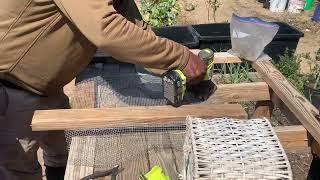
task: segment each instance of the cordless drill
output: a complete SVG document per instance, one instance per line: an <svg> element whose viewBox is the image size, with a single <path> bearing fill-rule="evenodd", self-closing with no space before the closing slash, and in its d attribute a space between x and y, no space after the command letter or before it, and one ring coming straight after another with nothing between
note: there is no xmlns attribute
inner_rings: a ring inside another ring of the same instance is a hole
<svg viewBox="0 0 320 180"><path fill-rule="evenodd" d="M164 97L170 102L170 104L176 107L181 106L185 95L187 90L186 76L185 76L181 70L173 70L165 73L162 78L163 86ZM207 66L207 71L205 76L202 82L201 81L198 85L191 88L192 93L196 94L197 97L201 96L202 97L206 97L201 99L202 100L206 99L209 95L208 93L212 92L210 88L213 88L213 84L211 80L214 61L214 54L212 50L210 49L204 49L200 51L198 55L200 59L204 61L204 62Z"/></svg>

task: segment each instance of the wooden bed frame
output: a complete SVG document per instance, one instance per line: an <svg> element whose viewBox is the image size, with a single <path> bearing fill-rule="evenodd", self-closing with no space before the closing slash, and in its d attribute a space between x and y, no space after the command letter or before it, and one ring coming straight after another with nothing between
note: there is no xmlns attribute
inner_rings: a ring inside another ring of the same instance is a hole
<svg viewBox="0 0 320 180"><path fill-rule="evenodd" d="M248 118L246 113L240 104L235 104L233 102L253 101L257 102L253 117L266 117L270 119L273 107L279 107L289 120L295 122L301 122L302 125L276 127L275 130L282 144L285 149L299 149L308 147L307 131L315 140L315 142L320 142L320 125L318 117L319 112L304 96L300 94L282 74L275 68L271 62L267 60L260 59L251 65L256 70L255 74L260 81L250 83L232 84L218 84L216 92L207 101L200 104L191 105L187 105L177 108L169 106L145 107L138 107L79 109L40 110L35 112L31 126L34 131L59 130L64 130L78 128L91 128L136 125L136 124L149 122L158 123L175 121L183 119L187 116L206 117L217 117L228 116L238 118ZM215 53L215 64L232 63L242 63L240 59L227 53ZM66 87L66 93L72 97L74 81ZM234 104L228 104L230 102Z"/></svg>

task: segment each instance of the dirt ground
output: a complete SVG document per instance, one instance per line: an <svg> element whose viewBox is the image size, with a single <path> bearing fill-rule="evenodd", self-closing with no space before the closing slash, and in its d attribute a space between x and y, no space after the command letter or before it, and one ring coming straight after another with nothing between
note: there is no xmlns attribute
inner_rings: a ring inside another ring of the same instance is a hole
<svg viewBox="0 0 320 180"><path fill-rule="evenodd" d="M270 21L280 21L285 22L295 27L304 33L305 37L301 38L296 52L297 53L316 52L320 47L320 24L313 23L310 19L314 11L303 12L299 14L285 13L274 13L268 10L263 8L261 3L259 3L255 0L220 0L221 4L216 13L216 22L228 22L233 12L234 13L241 16L254 16ZM208 16L207 5L205 0L177 0L184 8L187 3L192 3L196 8L192 11L187 11L183 10L179 15L177 25L195 24L199 24L203 23L214 22L211 13L210 21L208 21ZM303 63L302 68L302 72L307 72L308 70L307 65Z"/></svg>

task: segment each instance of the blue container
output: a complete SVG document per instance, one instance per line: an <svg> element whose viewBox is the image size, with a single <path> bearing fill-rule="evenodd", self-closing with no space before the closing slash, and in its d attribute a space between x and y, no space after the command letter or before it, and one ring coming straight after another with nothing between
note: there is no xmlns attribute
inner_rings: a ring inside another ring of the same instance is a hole
<svg viewBox="0 0 320 180"><path fill-rule="evenodd" d="M316 22L320 22L320 3L319 1L315 9L314 14L312 18L312 20Z"/></svg>

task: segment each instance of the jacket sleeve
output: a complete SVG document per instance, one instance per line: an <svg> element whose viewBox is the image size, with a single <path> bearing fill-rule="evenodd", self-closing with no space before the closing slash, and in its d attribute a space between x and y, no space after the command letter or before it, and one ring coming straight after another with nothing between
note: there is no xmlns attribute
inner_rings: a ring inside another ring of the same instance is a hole
<svg viewBox="0 0 320 180"><path fill-rule="evenodd" d="M167 70L177 68L182 70L186 65L189 58L189 49L186 47L167 39L155 36L153 32L146 31L142 28L136 25L116 11L113 5L113 0L55 0L56 4L61 10L78 28L88 39L100 49L108 52L112 56L120 61L135 64L139 64L147 68L152 69L155 74L161 74Z"/></svg>

